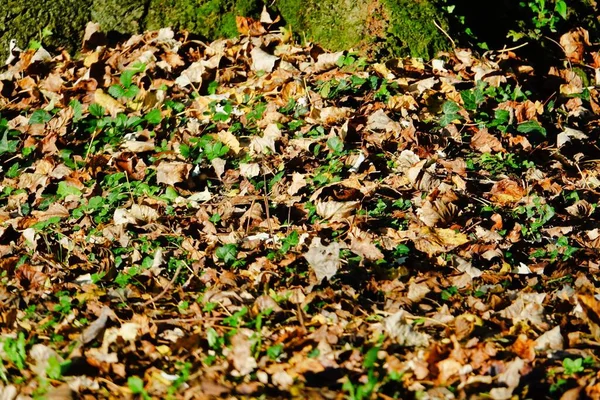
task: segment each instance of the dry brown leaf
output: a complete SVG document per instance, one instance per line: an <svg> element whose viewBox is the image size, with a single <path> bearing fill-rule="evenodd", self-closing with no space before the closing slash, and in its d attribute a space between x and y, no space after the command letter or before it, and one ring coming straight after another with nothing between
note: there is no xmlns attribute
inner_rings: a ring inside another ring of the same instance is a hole
<svg viewBox="0 0 600 400"><path fill-rule="evenodd" d="M483 128L478 130L476 134L472 138L470 144L471 148L482 153L487 153L498 152L505 151L502 145L498 139L494 136L488 133L487 128Z"/></svg>
<svg viewBox="0 0 600 400"><path fill-rule="evenodd" d="M401 310L386 318L384 322L384 328L389 337L396 342L399 346L412 347L423 347L429 345L430 336L428 334L416 331L414 327L408 319L407 321L408 314L403 310Z"/></svg>
<svg viewBox="0 0 600 400"><path fill-rule="evenodd" d="M311 242L309 249L304 255L305 258L314 272L319 283L324 279L330 280L337 272L341 264L339 253L341 249L347 246L337 242L332 242L326 246L322 245L320 237L315 237Z"/></svg>
<svg viewBox="0 0 600 400"><path fill-rule="evenodd" d="M567 58L572 62L578 63L582 62L584 53L586 46L590 46L588 31L582 28L577 28L564 34L560 38L560 44L564 51Z"/></svg>
<svg viewBox="0 0 600 400"><path fill-rule="evenodd" d="M520 184L515 181L508 179L503 179L503 180L496 182L493 186L490 192L490 199L495 203L499 204L503 206L513 204L519 202L525 195L525 190Z"/></svg>
<svg viewBox="0 0 600 400"><path fill-rule="evenodd" d="M236 16L236 23L237 29L240 35L253 36L260 36L266 33L266 31L261 22L252 18L240 16Z"/></svg>
<svg viewBox="0 0 600 400"><path fill-rule="evenodd" d="M133 204L129 211L130 215L138 221L145 223L155 222L161 215L153 208L147 205Z"/></svg>
<svg viewBox="0 0 600 400"><path fill-rule="evenodd" d="M384 258L383 253L379 249L373 242L373 237L366 232L361 231L357 229L354 229L350 236L351 239L350 250L364 258L370 260L379 260Z"/></svg>
<svg viewBox="0 0 600 400"><path fill-rule="evenodd" d="M192 168L191 164L180 162L170 162L162 161L157 167L157 183L163 183L169 185L173 185L185 181L188 177L189 173Z"/></svg>
<svg viewBox="0 0 600 400"><path fill-rule="evenodd" d="M590 329L592 335L596 341L600 341L600 301L598 301L594 295L590 294L578 294L576 297L578 305L581 307L582 311L581 315L583 320L586 322Z"/></svg>
<svg viewBox="0 0 600 400"><path fill-rule="evenodd" d="M252 178L260 175L260 165L257 163L240 163L239 167L241 176L248 178Z"/></svg>
<svg viewBox="0 0 600 400"><path fill-rule="evenodd" d="M251 373L257 367L257 363L253 355L252 348L252 338L255 332L247 328L239 328L236 333L231 339L231 351L228 356L229 359L232 363L235 369L234 376L245 376Z"/></svg>
<svg viewBox="0 0 600 400"><path fill-rule="evenodd" d="M347 219L359 207L360 203L359 201L348 201L344 202L332 201L318 201L316 204L316 213L321 217L327 220L334 221L343 221Z"/></svg>
<svg viewBox="0 0 600 400"><path fill-rule="evenodd" d="M301 189L307 185L307 182L303 174L301 174L296 172L292 174L292 182L288 188L287 191L290 196L296 195L300 190Z"/></svg>
<svg viewBox="0 0 600 400"><path fill-rule="evenodd" d="M232 151L236 154L240 153L241 147L237 137L227 130L221 130L217 135L218 140L228 147Z"/></svg>

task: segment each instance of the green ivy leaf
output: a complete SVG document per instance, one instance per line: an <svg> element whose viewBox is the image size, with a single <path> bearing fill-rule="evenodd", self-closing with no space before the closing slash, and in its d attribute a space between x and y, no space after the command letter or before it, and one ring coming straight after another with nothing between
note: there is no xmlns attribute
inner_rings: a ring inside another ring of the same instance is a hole
<svg viewBox="0 0 600 400"><path fill-rule="evenodd" d="M0 155L6 153L15 153L17 150L18 144L19 142L15 140L8 140L8 131L5 131L3 136L0 140Z"/></svg>
<svg viewBox="0 0 600 400"><path fill-rule="evenodd" d="M461 117L457 114L444 114L440 119L440 124L443 128L444 127L450 124L455 120L459 119Z"/></svg>
<svg viewBox="0 0 600 400"><path fill-rule="evenodd" d="M229 264L235 261L237 257L238 252L236 244L226 244L218 248L215 253L218 258L227 264Z"/></svg>
<svg viewBox="0 0 600 400"><path fill-rule="evenodd" d="M465 90L460 92L464 105L465 109L472 111L476 110L480 104L482 104L485 100L484 93L478 89L473 90Z"/></svg>
<svg viewBox="0 0 600 400"><path fill-rule="evenodd" d="M540 134L545 137L546 135L546 129L539 124L540 123L534 120L530 120L522 123L517 126L517 131L521 133L529 133L536 132Z"/></svg>
<svg viewBox="0 0 600 400"><path fill-rule="evenodd" d="M456 102L452 101L447 101L443 104L442 108L442 112L447 115L453 114L457 114L460 110L461 109L459 105Z"/></svg>

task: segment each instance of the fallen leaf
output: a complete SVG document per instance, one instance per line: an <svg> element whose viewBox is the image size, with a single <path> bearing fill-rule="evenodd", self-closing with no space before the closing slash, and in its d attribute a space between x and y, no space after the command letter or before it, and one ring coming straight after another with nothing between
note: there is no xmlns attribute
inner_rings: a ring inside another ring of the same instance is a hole
<svg viewBox="0 0 600 400"><path fill-rule="evenodd" d="M525 195L525 190L520 184L515 181L508 179L503 179L503 180L496 182L493 186L490 192L491 198L493 202L503 206L513 204L519 202Z"/></svg>
<svg viewBox="0 0 600 400"><path fill-rule="evenodd" d="M251 51L250 54L252 58L252 69L255 71L259 71L272 72L275 65L279 58L268 53L258 47L254 47Z"/></svg>
<svg viewBox="0 0 600 400"><path fill-rule="evenodd" d="M315 237L311 242L308 251L304 255L305 258L314 272L315 272L318 283L321 283L324 278L330 280L337 272L341 264L339 253L342 248L346 247L338 242L332 242L326 246L322 245L320 237Z"/></svg>
<svg viewBox="0 0 600 400"><path fill-rule="evenodd" d="M484 153L500 152L504 151L501 142L494 136L488 133L487 128L483 128L478 130L476 134L471 138L470 146L475 150Z"/></svg>
<svg viewBox="0 0 600 400"><path fill-rule="evenodd" d="M158 184L163 183L169 185L173 185L182 182L186 180L193 165L187 163L179 162L170 162L162 161L157 167L157 175L156 179Z"/></svg>

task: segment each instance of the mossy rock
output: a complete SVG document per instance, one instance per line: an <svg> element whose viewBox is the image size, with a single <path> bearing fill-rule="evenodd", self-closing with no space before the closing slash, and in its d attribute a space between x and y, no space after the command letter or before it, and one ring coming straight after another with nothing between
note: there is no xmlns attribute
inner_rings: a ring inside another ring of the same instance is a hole
<svg viewBox="0 0 600 400"><path fill-rule="evenodd" d="M150 0L93 0L93 4L90 15L90 19L100 24L102 30L106 32L113 31L123 34L130 35L144 31L146 26L145 20Z"/></svg>
<svg viewBox="0 0 600 400"><path fill-rule="evenodd" d="M448 24L440 10L429 0L370 0L364 1L342 0L277 0L274 5L297 36L317 43L330 50L337 50L353 48L373 56L388 56L411 55L416 57L431 58L439 51L449 48L450 43L433 21L437 21L442 29L447 29Z"/></svg>
<svg viewBox="0 0 600 400"><path fill-rule="evenodd" d="M258 16L264 4L259 0L158 0L150 0L146 22L146 29L155 30L167 26L177 29L183 29L209 39L236 37L238 33L236 25L236 16Z"/></svg>
<svg viewBox="0 0 600 400"><path fill-rule="evenodd" d="M79 50L86 23L91 20L99 22L103 31L127 35L169 26L175 29L185 29L208 40L237 36L236 15L258 17L265 2L260 0L39 0L28 2L16 0L0 0L0 8L4 10L0 15L0 61L6 59L9 40L15 38L21 48L25 48L31 40L39 40L41 30L45 27L52 29L53 35L43 40L43 46L53 51L63 48L74 54ZM299 38L312 41L329 50L353 49L372 56L409 54L427 58L434 56L437 51L448 47L448 41L432 22L437 19L442 27L447 27L431 0L276 0L267 2L271 10L282 15L285 23Z"/></svg>
<svg viewBox="0 0 600 400"><path fill-rule="evenodd" d="M11 39L16 39L19 47L26 48L31 40L40 40L45 27L49 29L54 33L43 40L44 47L54 52L60 48L65 48L71 51L80 48L83 34L83 29L90 18L89 11L93 0L51 0L47 1L41 0L32 1L14 0L0 0L0 49L0 66L8 55L8 47Z"/></svg>

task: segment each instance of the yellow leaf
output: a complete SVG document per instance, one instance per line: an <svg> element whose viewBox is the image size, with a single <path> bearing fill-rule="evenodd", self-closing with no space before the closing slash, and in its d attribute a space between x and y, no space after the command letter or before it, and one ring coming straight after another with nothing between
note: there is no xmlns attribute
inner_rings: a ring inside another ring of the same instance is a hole
<svg viewBox="0 0 600 400"><path fill-rule="evenodd" d="M464 234L451 229L422 227L420 231L418 237L414 239L415 248L420 251L427 253L430 256L450 251L456 247L468 242L468 237Z"/></svg>
<svg viewBox="0 0 600 400"><path fill-rule="evenodd" d="M456 231L452 229L438 228L434 229L436 235L441 239L442 244L448 246L452 246L456 247L466 243L469 241L466 235L462 233Z"/></svg>
<svg viewBox="0 0 600 400"><path fill-rule="evenodd" d="M125 109L125 107L111 96L105 93L100 89L95 90L94 101L104 108L114 117L120 112L123 112Z"/></svg>

